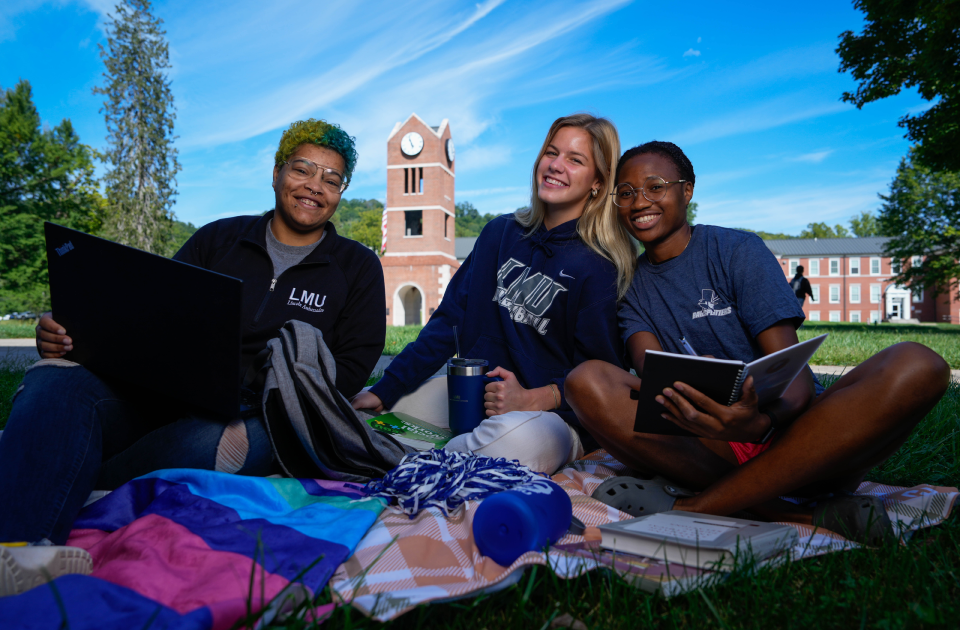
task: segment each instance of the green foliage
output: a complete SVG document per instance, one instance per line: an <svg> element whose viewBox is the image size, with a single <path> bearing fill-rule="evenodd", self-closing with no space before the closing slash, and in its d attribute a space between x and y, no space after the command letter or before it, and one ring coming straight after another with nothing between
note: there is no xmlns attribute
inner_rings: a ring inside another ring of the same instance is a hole
<svg viewBox="0 0 960 630"><path fill-rule="evenodd" d="M906 341L913 341L927 346L943 357L952 369L960 369L960 326L948 324L932 325L878 323L814 322L806 321L798 333L798 338L803 341L825 333L830 333L809 363L816 365L837 365L842 366L857 365L889 346Z"/></svg>
<svg viewBox="0 0 960 630"><path fill-rule="evenodd" d="M120 0L115 10L115 16L107 25L107 50L100 44L100 54L106 66L104 86L95 88L93 93L107 96L101 110L105 116L109 147L103 155L109 167L104 178L109 216L104 225L104 235L121 243L159 254L167 253L170 248L176 173L181 169L173 146L175 109L167 71L170 67L167 43L161 20L152 16L150 0Z"/></svg>
<svg viewBox="0 0 960 630"><path fill-rule="evenodd" d="M865 28L859 36L848 30L841 35L837 52L841 59L840 72L849 71L859 83L856 92L844 92L842 99L861 108L867 103L898 94L904 88L916 88L921 96L934 104L927 110L916 115L905 115L898 123L907 129L906 137L919 144L915 157L935 171L960 171L960 82L960 0L854 0L854 6L864 12Z"/></svg>
<svg viewBox="0 0 960 630"><path fill-rule="evenodd" d="M781 233L775 233L763 231L757 231L744 228L735 228L742 231L755 233L761 238L765 240L773 240L794 239L799 238L798 236Z"/></svg>
<svg viewBox="0 0 960 630"><path fill-rule="evenodd" d="M412 325L410 326L387 326L387 332L383 354L393 356L398 355L409 343L414 342L424 326Z"/></svg>
<svg viewBox="0 0 960 630"><path fill-rule="evenodd" d="M694 225L694 221L698 210L698 206L697 202L690 202L687 207L686 213L687 219L689 225Z"/></svg>
<svg viewBox="0 0 960 630"><path fill-rule="evenodd" d="M360 242L379 254L382 240L381 226L382 216L384 207L382 203L375 199L364 200L360 199L341 200L336 211L331 220L340 235Z"/></svg>
<svg viewBox="0 0 960 630"><path fill-rule="evenodd" d="M867 211L862 211L860 215L852 217L850 221L851 229L855 236L862 237L883 236L881 226L877 217L873 214Z"/></svg>
<svg viewBox="0 0 960 630"><path fill-rule="evenodd" d="M839 223L832 228L825 223L819 222L814 223L809 223L806 230L804 230L800 233L799 238L841 238L850 236L850 232Z"/></svg>
<svg viewBox="0 0 960 630"><path fill-rule="evenodd" d="M188 223L177 220L173 220L168 232L168 236L165 240L166 244L164 255L171 258L186 242L197 230L198 228L191 223Z"/></svg>
<svg viewBox="0 0 960 630"><path fill-rule="evenodd" d="M899 284L929 288L938 287L942 290L955 286L960 273L960 172L935 172L915 161L916 153L912 149L910 155L902 159L888 195L880 195L884 201L879 220L885 233L894 237L886 246L886 253L895 259L906 260L915 255L925 257L920 266L904 265L895 280Z"/></svg>
<svg viewBox="0 0 960 630"><path fill-rule="evenodd" d="M36 332L34 320L0 320L0 339L35 339Z"/></svg>
<svg viewBox="0 0 960 630"><path fill-rule="evenodd" d="M465 201L455 204L455 223L456 227L455 234L456 237L471 237L478 236L485 225L498 216L496 215L487 213L482 216L470 201Z"/></svg>
<svg viewBox="0 0 960 630"><path fill-rule="evenodd" d="M86 232L98 232L103 218L104 202L97 191L94 177L93 150L80 142L70 121L66 119L53 129L42 129L40 115L32 102L31 86L22 79L15 88L0 92L0 244L0 313L31 310L38 313L50 307L43 221L50 221Z"/></svg>

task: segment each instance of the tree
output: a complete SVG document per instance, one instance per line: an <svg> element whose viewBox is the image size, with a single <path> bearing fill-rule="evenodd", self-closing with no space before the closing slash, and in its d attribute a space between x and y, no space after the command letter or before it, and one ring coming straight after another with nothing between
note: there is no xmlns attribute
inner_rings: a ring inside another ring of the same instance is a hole
<svg viewBox="0 0 960 630"><path fill-rule="evenodd" d="M379 253L382 238L381 227L382 214L384 209L383 204L375 199L364 200L360 199L342 200L341 201L335 214L331 219L340 235L357 241Z"/></svg>
<svg viewBox="0 0 960 630"><path fill-rule="evenodd" d="M911 260L913 256L923 256L922 265L903 265L896 279L896 283L916 287L949 289L960 275L960 172L936 172L921 164L915 158L915 152L911 151L909 156L902 159L888 195L879 197L884 201L879 218L882 230L893 237L886 247L886 253L897 260Z"/></svg>
<svg viewBox="0 0 960 630"><path fill-rule="evenodd" d="M876 216L868 211L862 211L860 215L852 217L850 220L851 231L858 237L862 237L883 236L880 224Z"/></svg>
<svg viewBox="0 0 960 630"><path fill-rule="evenodd" d="M43 222L50 221L82 231L96 233L101 225L104 202L97 191L93 167L94 150L80 142L69 118L50 130L42 128L40 116L33 103L30 84L22 79L12 90L0 91L0 236L0 313L31 310L38 313L50 308L50 299Z"/></svg>
<svg viewBox="0 0 960 630"><path fill-rule="evenodd" d="M150 14L150 0L122 0L115 8L115 16L107 25L107 49L100 45L100 55L106 65L105 86L94 88L94 93L107 96L101 111L105 116L109 147L104 154L108 169L104 177L109 216L105 226L106 235L122 243L159 254L167 252L171 236L176 174L180 168L173 142L175 109L167 71L170 67L162 21Z"/></svg>
<svg viewBox="0 0 960 630"><path fill-rule="evenodd" d="M825 223L820 222L809 223L806 230L804 230L800 233L799 238L842 238L849 237L850 233L846 228L839 224L836 225L832 228Z"/></svg>
<svg viewBox="0 0 960 630"><path fill-rule="evenodd" d="M698 211L698 206L697 202L690 202L687 207L686 213L687 217L688 224L693 225Z"/></svg>
<svg viewBox="0 0 960 630"><path fill-rule="evenodd" d="M460 203L455 204L455 223L456 227L455 232L456 237L473 237L479 235L484 226L498 216L490 213L481 215L471 202L465 201Z"/></svg>
<svg viewBox="0 0 960 630"><path fill-rule="evenodd" d="M864 104L898 94L904 88L916 88L924 99L934 104L925 112L902 117L898 125L907 129L906 137L918 145L914 157L935 171L960 171L960 109L960 20L960 0L854 0L854 6L865 13L866 26L859 36L848 30L841 34L837 52L841 58L840 72L850 71L859 84L855 92L845 92L841 99L862 108Z"/></svg>

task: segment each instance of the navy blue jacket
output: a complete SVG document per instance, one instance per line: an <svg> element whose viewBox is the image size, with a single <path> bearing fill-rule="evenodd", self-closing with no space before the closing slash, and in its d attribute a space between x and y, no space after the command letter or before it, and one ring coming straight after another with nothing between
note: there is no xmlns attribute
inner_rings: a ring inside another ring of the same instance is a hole
<svg viewBox="0 0 960 630"><path fill-rule="evenodd" d="M449 282L440 305L418 337L390 364L381 380L370 389L388 408L431 376L455 353L452 326L457 325L464 358L487 359L491 368L499 366L514 372L522 386L529 389L556 383L561 394L561 406L556 412L576 428L580 425L563 395L565 379L569 372L583 361L596 358L622 367L624 355L617 324L617 272L615 266L588 248L577 235L575 219L548 231L543 226L530 237L524 237L524 228L509 214L494 219L482 231L473 250Z"/></svg>
<svg viewBox="0 0 960 630"><path fill-rule="evenodd" d="M366 383L382 352L385 340L384 279L381 265L376 254L356 241L340 237L332 223L327 222L325 239L303 261L274 278L272 262L266 248L266 228L274 212L261 216L242 216L215 221L200 228L174 256L177 260L243 280L243 315L242 358L244 372L270 339L278 336L280 327L288 320L300 320L320 330L336 361L336 387L347 397L355 396Z"/></svg>

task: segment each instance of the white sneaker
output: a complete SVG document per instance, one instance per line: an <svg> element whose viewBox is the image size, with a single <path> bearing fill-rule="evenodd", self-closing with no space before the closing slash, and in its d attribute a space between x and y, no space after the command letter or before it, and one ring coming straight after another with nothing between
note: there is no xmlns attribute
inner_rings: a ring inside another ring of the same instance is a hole
<svg viewBox="0 0 960 630"><path fill-rule="evenodd" d="M8 546L0 545L0 597L19 594L38 586L42 585L59 576L69 574L80 574L87 575L92 572L92 558L87 551L76 547L60 546Z"/></svg>

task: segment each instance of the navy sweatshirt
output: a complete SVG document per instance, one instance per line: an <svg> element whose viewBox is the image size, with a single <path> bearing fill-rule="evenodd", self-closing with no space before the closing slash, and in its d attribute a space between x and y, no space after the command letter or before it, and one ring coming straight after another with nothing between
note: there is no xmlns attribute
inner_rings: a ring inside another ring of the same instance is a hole
<svg viewBox="0 0 960 630"><path fill-rule="evenodd" d="M528 389L556 383L561 394L561 407L555 411L576 428L580 425L563 395L566 375L581 362L596 358L622 367L624 358L616 319L617 273L615 266L588 248L579 237L575 219L549 230L543 227L529 237L524 237L524 228L509 214L494 219L482 231L473 250L450 281L440 305L418 337L389 366L381 380L370 389L388 408L429 378L456 353L452 327L457 325L464 358L487 359L491 369L500 366L515 373L521 385Z"/></svg>
<svg viewBox="0 0 960 630"><path fill-rule="evenodd" d="M174 256L177 260L243 280L243 304L242 363L244 371L287 320L300 320L320 330L336 361L336 387L347 397L355 395L366 383L382 352L385 340L384 283L382 267L376 254L356 241L340 237L332 223L326 224L326 235L317 247L298 264L286 270L275 279L273 275L273 265L266 248L266 229L274 211L262 216L243 216L219 220L201 227Z"/></svg>

